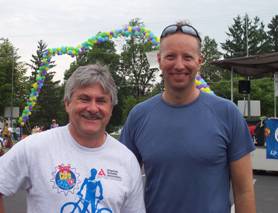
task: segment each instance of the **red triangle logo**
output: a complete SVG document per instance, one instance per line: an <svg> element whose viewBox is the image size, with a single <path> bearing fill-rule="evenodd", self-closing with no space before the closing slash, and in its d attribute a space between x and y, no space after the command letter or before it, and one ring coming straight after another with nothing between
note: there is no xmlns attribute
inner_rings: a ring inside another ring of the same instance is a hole
<svg viewBox="0 0 278 213"><path fill-rule="evenodd" d="M99 176L105 176L106 175L104 171L103 170L102 168L98 173Z"/></svg>

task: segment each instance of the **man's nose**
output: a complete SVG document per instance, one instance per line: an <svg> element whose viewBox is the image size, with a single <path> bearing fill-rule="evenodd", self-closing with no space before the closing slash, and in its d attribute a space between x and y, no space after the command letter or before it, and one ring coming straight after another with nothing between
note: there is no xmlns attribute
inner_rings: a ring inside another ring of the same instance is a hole
<svg viewBox="0 0 278 213"><path fill-rule="evenodd" d="M175 68L179 70L179 69L183 69L184 67L184 63L182 57L177 57L175 61Z"/></svg>
<svg viewBox="0 0 278 213"><path fill-rule="evenodd" d="M87 110L93 112L97 112L99 109L98 105L96 101L93 100L88 104L87 109Z"/></svg>

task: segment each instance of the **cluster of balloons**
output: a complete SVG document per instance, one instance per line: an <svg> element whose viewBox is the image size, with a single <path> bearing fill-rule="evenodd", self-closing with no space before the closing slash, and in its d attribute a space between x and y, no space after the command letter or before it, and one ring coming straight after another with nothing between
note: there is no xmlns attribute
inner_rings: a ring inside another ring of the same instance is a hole
<svg viewBox="0 0 278 213"><path fill-rule="evenodd" d="M214 93L210 88L209 86L203 78L198 74L195 78L195 80L196 88L200 89L202 91L207 93L214 94Z"/></svg>
<svg viewBox="0 0 278 213"><path fill-rule="evenodd" d="M101 43L106 42L112 41L113 38L123 37L127 37L141 35L143 34L147 40L146 42L150 43L155 47L159 47L159 38L155 36L152 32L144 27L140 26L126 26L126 27L108 32L101 32L90 38L86 41L80 44L75 47L68 46L64 46L56 48L50 48L46 50L43 54L43 58L42 62L43 62L37 71L36 76L36 82L32 84L31 91L27 100L26 106L22 112L21 117L19 117L19 122L23 127L27 121L28 121L32 111L37 102L38 97L41 90L42 89L46 74L49 69L51 60L52 57L58 55L64 55L66 54L72 57L78 56L80 54L88 50L92 49L93 46ZM196 83L198 88L204 91L209 93L213 93L209 87L199 74L196 78Z"/></svg>

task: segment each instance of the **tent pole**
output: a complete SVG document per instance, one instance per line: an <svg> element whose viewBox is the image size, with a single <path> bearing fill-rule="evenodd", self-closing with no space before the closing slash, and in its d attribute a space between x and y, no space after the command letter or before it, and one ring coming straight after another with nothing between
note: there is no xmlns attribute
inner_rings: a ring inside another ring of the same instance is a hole
<svg viewBox="0 0 278 213"><path fill-rule="evenodd" d="M233 67L231 67L231 99L232 103L234 99L233 96Z"/></svg>
<svg viewBox="0 0 278 213"><path fill-rule="evenodd" d="M277 115L276 110L276 97L277 93L276 88L276 81L277 75L278 74L274 73L274 79L273 77L274 81L274 116L276 119L276 113Z"/></svg>
<svg viewBox="0 0 278 213"><path fill-rule="evenodd" d="M249 90L248 97L248 106L247 104L248 108L248 119L252 118L251 117L251 103L250 99L251 99L250 91ZM248 76L247 80L248 78L248 81L250 81L250 77Z"/></svg>

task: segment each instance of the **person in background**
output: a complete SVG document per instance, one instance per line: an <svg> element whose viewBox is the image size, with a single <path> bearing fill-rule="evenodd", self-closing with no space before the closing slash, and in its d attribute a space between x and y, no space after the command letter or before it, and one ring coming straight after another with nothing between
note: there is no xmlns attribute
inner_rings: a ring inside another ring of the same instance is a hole
<svg viewBox="0 0 278 213"><path fill-rule="evenodd" d="M141 165L144 166L146 176L145 193L146 212L151 213L165 212L184 213L230 213L231 206L230 197L230 179L232 183L236 213L255 213L255 201L250 153L255 148L245 120L235 105L230 101L217 96L203 92L196 88L195 78L203 62L201 51L201 39L197 30L190 24L182 22L168 26L163 30L160 39L160 47L157 58L162 74L164 85L164 91L137 105L131 110L121 133L120 141L133 151Z"/></svg>
<svg viewBox="0 0 278 213"><path fill-rule="evenodd" d="M55 128L59 126L59 125L56 120L57 119L52 119L51 125L50 128Z"/></svg>
<svg viewBox="0 0 278 213"><path fill-rule="evenodd" d="M2 136L2 130L0 127L0 149L4 147L4 138Z"/></svg>
<svg viewBox="0 0 278 213"><path fill-rule="evenodd" d="M82 208L82 212L99 212L105 209L109 212L118 213L145 213L145 208L143 196L143 183L139 165L133 153L106 132L106 128L112 114L113 106L117 104L117 93L116 86L108 69L99 65L89 65L79 67L66 82L64 98L65 107L69 117L69 125L58 127L29 136L19 142L0 159L0 212L4 213L3 196L9 196L15 193L20 188L27 190L27 213L69 212L71 207ZM92 179L88 180L88 174L94 170L94 178L102 187L102 196L98 197L98 191L87 193L88 195L95 196L96 203L86 201L86 206L82 204L88 196L80 197L80 190L85 184L87 189L97 189L93 185Z"/></svg>
<svg viewBox="0 0 278 213"><path fill-rule="evenodd" d="M37 125L35 125L32 129L31 133L33 134L41 132L41 130L39 126Z"/></svg>

